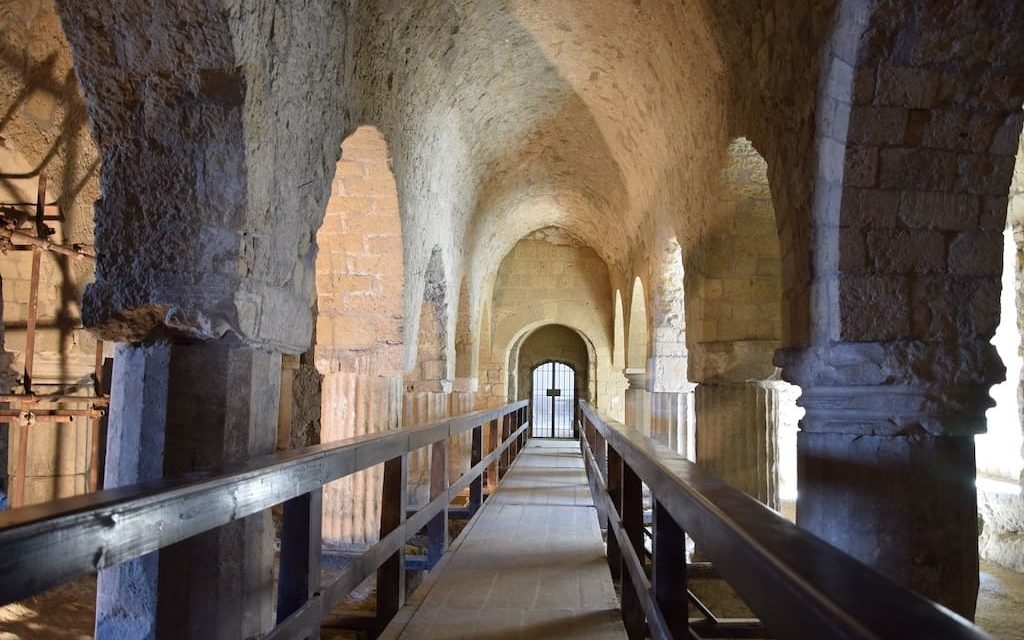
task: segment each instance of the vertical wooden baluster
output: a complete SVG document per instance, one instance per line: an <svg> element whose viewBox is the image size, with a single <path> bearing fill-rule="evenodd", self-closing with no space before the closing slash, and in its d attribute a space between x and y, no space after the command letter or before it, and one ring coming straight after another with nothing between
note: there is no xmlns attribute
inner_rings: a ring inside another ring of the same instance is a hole
<svg viewBox="0 0 1024 640"><path fill-rule="evenodd" d="M279 624L305 604L320 588L321 519L322 513L322 489L317 489L285 502L281 541L280 564L278 592L277 620ZM319 637L318 629L315 637Z"/></svg>
<svg viewBox="0 0 1024 640"><path fill-rule="evenodd" d="M404 525L406 517L408 464L407 453L385 462L384 470L380 534L382 539L392 531ZM379 634L396 614L404 603L405 593L405 556L403 543L397 551L382 564L377 573L377 630Z"/></svg>
<svg viewBox="0 0 1024 640"><path fill-rule="evenodd" d="M486 469L480 475L476 476L470 485L469 504L470 512L474 513L478 510L482 503L483 491L483 477L486 473ZM482 425L478 425L472 429L471 455L470 468L474 467L482 461Z"/></svg>
<svg viewBox="0 0 1024 640"><path fill-rule="evenodd" d="M509 458L510 454L509 449L505 448L499 457L500 461L498 471L498 476L500 481L505 476L510 462ZM502 423L500 443L504 443L510 433L511 418L511 414L505 414L501 420Z"/></svg>
<svg viewBox="0 0 1024 640"><path fill-rule="evenodd" d="M433 568L443 555L447 548L448 542L448 505L446 504L442 510L430 520L427 527L428 541L427 558L428 556L428 567ZM431 447L430 484L430 497L431 501L446 493L448 484L447 457L448 443L446 439L435 443Z"/></svg>
<svg viewBox="0 0 1024 640"><path fill-rule="evenodd" d="M683 638L688 632L688 607L685 544L684 531L659 502L655 501L653 516L653 537L652 588L655 599L662 613L672 637Z"/></svg>
<svg viewBox="0 0 1024 640"><path fill-rule="evenodd" d="M498 435L499 431L498 426L498 419L496 418L490 421L488 425L489 441L488 455L494 452L499 444ZM496 460L489 465L487 475L487 484L489 492L493 493L498 483L498 474L499 460Z"/></svg>
<svg viewBox="0 0 1024 640"><path fill-rule="evenodd" d="M623 465L618 453L611 447L607 447L607 469L606 473L608 493L611 503L620 514L622 509L622 471ZM619 581L622 575L622 559L619 545L610 523L607 528L607 552L609 567L614 581ZM614 516L610 513L605 516L609 519Z"/></svg>
<svg viewBox="0 0 1024 640"><path fill-rule="evenodd" d="M642 564L644 557L644 542L642 488L641 479L624 461L621 466L622 470L621 487L621 515L623 527L636 554ZM623 618L630 640L641 640L646 637L646 628L645 617L639 596L636 591L636 587L627 569L624 565L621 572L622 595L621 599Z"/></svg>

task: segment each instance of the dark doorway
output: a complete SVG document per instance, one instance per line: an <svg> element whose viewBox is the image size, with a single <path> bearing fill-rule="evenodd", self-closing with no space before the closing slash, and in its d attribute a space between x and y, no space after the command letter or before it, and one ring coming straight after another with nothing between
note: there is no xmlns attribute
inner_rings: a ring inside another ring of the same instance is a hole
<svg viewBox="0 0 1024 640"><path fill-rule="evenodd" d="M575 372L573 368L565 364L557 362L548 362L535 367L532 374L532 402L533 408L532 437L549 438L570 438L574 437L573 421L575 394Z"/></svg>

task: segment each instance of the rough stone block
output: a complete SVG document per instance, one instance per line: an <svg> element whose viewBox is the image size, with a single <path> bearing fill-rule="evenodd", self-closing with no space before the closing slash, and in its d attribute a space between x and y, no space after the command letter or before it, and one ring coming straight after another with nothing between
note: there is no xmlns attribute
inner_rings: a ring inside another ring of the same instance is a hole
<svg viewBox="0 0 1024 640"><path fill-rule="evenodd" d="M911 108L929 108L934 106L937 98L940 78L938 74L919 67L900 67L882 66L878 71L878 78L875 96L875 103L883 105L890 105Z"/></svg>
<svg viewBox="0 0 1024 640"><path fill-rule="evenodd" d="M899 192L874 189L851 188L844 189L841 210L840 226L860 226L880 228L889 228L895 226L900 197Z"/></svg>
<svg viewBox="0 0 1024 640"><path fill-rule="evenodd" d="M948 261L948 270L951 274L975 276L987 276L998 277L1002 270L1002 253L1003 237L1001 232L995 231L960 232L950 243Z"/></svg>
<svg viewBox="0 0 1024 640"><path fill-rule="evenodd" d="M977 196L945 193L908 191L903 193L900 200L899 215L900 222L908 228L917 229L969 230L977 226L979 203Z"/></svg>
<svg viewBox="0 0 1024 640"><path fill-rule="evenodd" d="M909 287L904 277L894 276L885 277L879 276L841 276L838 282L840 329L840 338L844 340L857 341L889 340L908 336L910 332Z"/></svg>

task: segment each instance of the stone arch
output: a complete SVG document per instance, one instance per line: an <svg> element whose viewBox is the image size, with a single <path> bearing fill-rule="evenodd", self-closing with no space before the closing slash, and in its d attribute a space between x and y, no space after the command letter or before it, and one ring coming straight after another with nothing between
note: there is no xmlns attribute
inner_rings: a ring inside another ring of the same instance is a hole
<svg viewBox="0 0 1024 640"><path fill-rule="evenodd" d="M508 402L529 398L532 380L528 380L530 371L543 360L560 361L573 367L576 373L576 388L584 399L593 400L596 394L597 354L593 341L584 331L570 323L541 321L523 328L510 345L506 358L510 374ZM523 347L531 342L532 338L541 353L523 354ZM568 339L573 346L566 348L557 348L558 341ZM584 346L585 353L575 348L580 344ZM585 365L582 369L576 365Z"/></svg>
<svg viewBox="0 0 1024 640"><path fill-rule="evenodd" d="M629 312L629 321L627 326L626 359L626 368L635 371L645 371L650 347L649 328L646 297L643 284L638 275L633 282Z"/></svg>
<svg viewBox="0 0 1024 640"><path fill-rule="evenodd" d="M782 291L780 250L772 194L768 178L769 165L749 140L737 137L728 146L721 175L714 222L706 231L688 263L686 286L690 377L699 383L721 378L739 380L768 378L774 373L773 353L782 343Z"/></svg>
<svg viewBox="0 0 1024 640"><path fill-rule="evenodd" d="M974 613L978 587L977 524L973 434L983 430L989 387L1004 375L990 339L998 323L999 281L1008 189L1020 133L1024 95L1024 41L1006 34L1024 32L1024 6L1017 4L908 5L852 1L840 2L832 35L826 50L817 111L815 195L811 215L814 243L810 295L809 346L778 354L785 378L801 385L805 411L798 442L800 484L797 523L893 578L969 617ZM929 504L928 510L906 511L906 504ZM876 515L866 527L861 518L866 508ZM837 491L851 499L834 501Z"/></svg>

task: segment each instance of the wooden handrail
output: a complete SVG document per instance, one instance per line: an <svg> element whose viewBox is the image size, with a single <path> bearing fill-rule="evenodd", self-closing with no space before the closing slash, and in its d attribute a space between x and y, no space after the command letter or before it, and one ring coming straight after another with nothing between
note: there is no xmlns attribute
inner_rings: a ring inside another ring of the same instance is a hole
<svg viewBox="0 0 1024 640"><path fill-rule="evenodd" d="M580 401L581 439L596 503L607 512L610 542L614 539L647 617L651 638L682 637L670 631L658 602L667 595L656 593L633 550L620 516L623 507L607 496L608 481L602 460L620 459L624 469L636 474L649 487L657 511L667 514L711 560L720 574L761 619L772 634L782 639L831 638L881 639L932 638L981 640L990 637L960 616L893 581L813 535L649 437L618 422L605 419L585 401Z"/></svg>
<svg viewBox="0 0 1024 640"><path fill-rule="evenodd" d="M403 545L406 538L417 533L415 528L445 509L456 493L478 481L489 465L517 454L527 436L527 400L512 404L449 418L424 427L389 431L262 457L238 466L91 493L0 513L0 605L14 602L91 573L137 557L264 510L318 492L324 484L390 460L399 459L413 451L471 430L476 440L487 422L501 420L515 425L485 458L474 449L474 466L398 530L395 536L386 536L370 550L370 562L360 565L370 572ZM336 583L331 591L332 599L341 599L348 593ZM275 637L292 637L278 633Z"/></svg>

